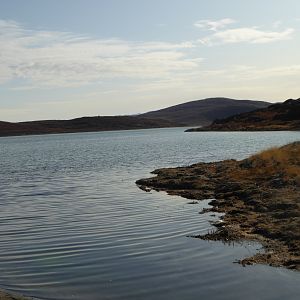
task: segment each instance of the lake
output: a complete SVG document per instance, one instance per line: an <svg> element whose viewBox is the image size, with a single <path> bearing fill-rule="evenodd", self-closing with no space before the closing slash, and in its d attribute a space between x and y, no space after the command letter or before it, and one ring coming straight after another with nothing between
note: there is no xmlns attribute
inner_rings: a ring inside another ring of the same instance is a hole
<svg viewBox="0 0 300 300"><path fill-rule="evenodd" d="M207 162L231 158L240 159L266 148L300 140L300 132L212 132L184 133L184 128L161 129L14 137L0 138L0 238L0 283L1 287L43 299L115 299L290 299L299 299L300 289L300 276L299 272L259 265L245 268L233 262L262 248L254 243L224 245L220 242L208 242L186 236L206 232L212 229L210 222L218 217L210 214L199 215L199 211L208 204L208 200L192 206L187 199L156 192L147 193L137 188L135 180L151 176L150 172L156 168L187 165L198 162Z"/></svg>

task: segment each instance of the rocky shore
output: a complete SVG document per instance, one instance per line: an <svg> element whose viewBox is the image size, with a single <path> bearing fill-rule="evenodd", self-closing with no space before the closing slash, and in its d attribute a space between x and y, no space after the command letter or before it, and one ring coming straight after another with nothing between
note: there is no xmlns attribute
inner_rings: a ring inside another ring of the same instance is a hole
<svg viewBox="0 0 300 300"><path fill-rule="evenodd" d="M225 213L221 220L215 224L215 231L196 237L207 240L220 240L226 242L249 240L258 241L263 245L265 251L239 261L243 265L248 265L258 263L285 267L289 269L300 270L300 141L278 148L270 149L240 161L234 160L227 160L219 162L205 163L200 163L185 167L159 169L152 172L158 176L150 178L138 180L136 185L145 190L153 189L159 191L165 191L170 194L198 200L213 199L210 203L213 207L205 210L201 213L212 212L218 212Z"/></svg>
<svg viewBox="0 0 300 300"><path fill-rule="evenodd" d="M0 300L30 300L30 299L32 300L32 298L27 298L20 295L15 294L6 292L7 291L0 290Z"/></svg>

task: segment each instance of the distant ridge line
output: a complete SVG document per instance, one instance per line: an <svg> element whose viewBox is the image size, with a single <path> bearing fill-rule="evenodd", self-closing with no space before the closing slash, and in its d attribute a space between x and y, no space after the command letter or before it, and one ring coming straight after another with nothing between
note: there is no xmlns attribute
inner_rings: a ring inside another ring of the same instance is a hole
<svg viewBox="0 0 300 300"><path fill-rule="evenodd" d="M174 122L183 124L187 126L199 126L208 125L216 119L222 119L237 114L251 111L271 105L270 102L254 100L239 100L223 97L217 97L213 98L207 98L200 100L194 100L153 111L141 114L139 116L150 118L159 118L168 120Z"/></svg>

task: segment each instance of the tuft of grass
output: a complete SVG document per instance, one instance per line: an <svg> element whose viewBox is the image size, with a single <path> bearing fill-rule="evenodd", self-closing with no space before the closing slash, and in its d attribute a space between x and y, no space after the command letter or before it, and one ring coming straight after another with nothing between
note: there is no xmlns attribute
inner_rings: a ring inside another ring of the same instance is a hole
<svg viewBox="0 0 300 300"><path fill-rule="evenodd" d="M282 147L274 147L261 152L252 156L245 160L241 162L242 169L236 170L237 176L243 175L249 177L259 176L260 177L271 177L279 176L286 179L293 179L297 182L300 182L300 142L296 142Z"/></svg>

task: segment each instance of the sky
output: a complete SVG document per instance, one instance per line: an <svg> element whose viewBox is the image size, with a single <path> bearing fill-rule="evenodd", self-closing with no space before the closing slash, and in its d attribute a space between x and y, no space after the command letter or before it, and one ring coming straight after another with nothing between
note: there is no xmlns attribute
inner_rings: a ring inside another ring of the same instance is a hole
<svg viewBox="0 0 300 300"><path fill-rule="evenodd" d="M23 121L47 119L67 119L83 116L136 114L198 99L221 96L237 99L250 99L277 102L300 97L300 0L254 0L250 1L232 0L108 0L0 0L0 121Z"/></svg>

